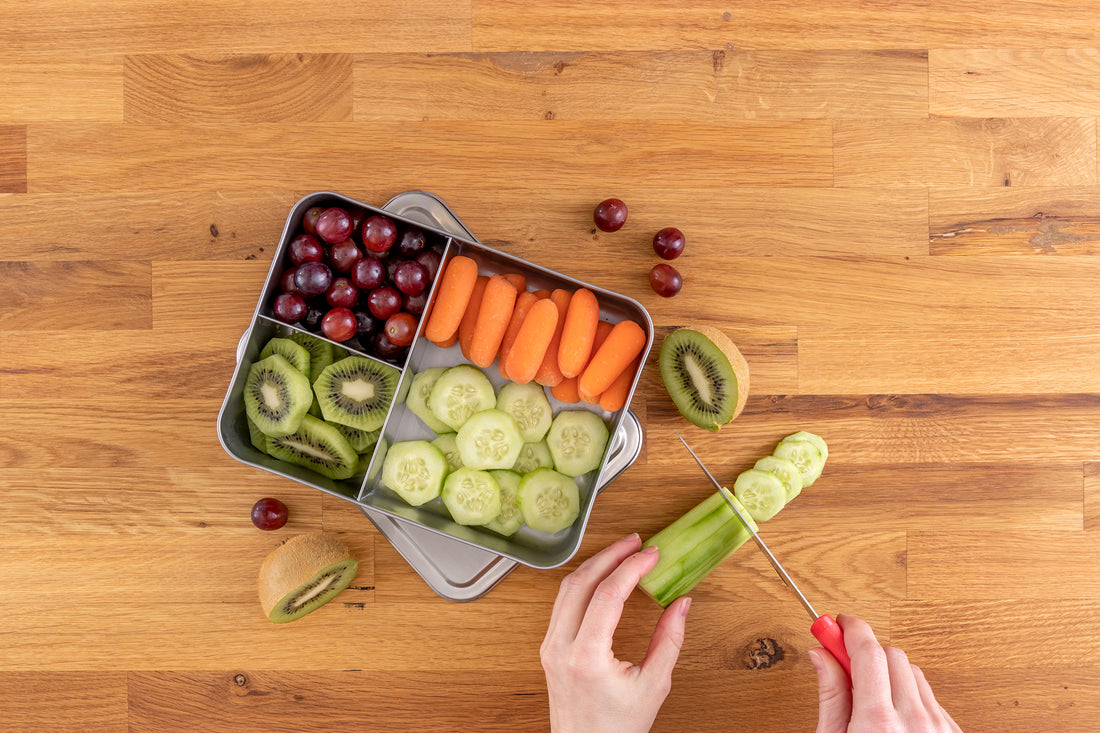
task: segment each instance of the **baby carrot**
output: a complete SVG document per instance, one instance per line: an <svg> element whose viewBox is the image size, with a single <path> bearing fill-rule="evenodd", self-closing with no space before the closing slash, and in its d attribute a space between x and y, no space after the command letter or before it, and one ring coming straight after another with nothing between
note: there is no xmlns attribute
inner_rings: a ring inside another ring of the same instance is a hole
<svg viewBox="0 0 1100 733"><path fill-rule="evenodd" d="M567 377L551 388L552 395L558 400L565 403L576 403L580 401L579 395L577 389L578 377Z"/></svg>
<svg viewBox="0 0 1100 733"><path fill-rule="evenodd" d="M477 277L478 270L476 262L471 258L459 255L451 259L442 275L430 318L426 324L423 333L426 338L434 343L446 342L456 333L470 299Z"/></svg>
<svg viewBox="0 0 1100 733"><path fill-rule="evenodd" d="M526 279L524 276L517 273L503 273L502 276L513 284L518 292L524 292L526 289Z"/></svg>
<svg viewBox="0 0 1100 733"><path fill-rule="evenodd" d="M530 307L513 344L505 358L505 369L512 381L521 384L526 384L536 375L557 329L560 319L558 306L550 299L539 299Z"/></svg>
<svg viewBox="0 0 1100 733"><path fill-rule="evenodd" d="M545 289L535 290L534 293L537 297L541 299L550 298L551 292Z"/></svg>
<svg viewBox="0 0 1100 733"><path fill-rule="evenodd" d="M607 389L599 397L599 406L609 412L616 412L624 406L641 357L636 357L627 368L623 370Z"/></svg>
<svg viewBox="0 0 1100 733"><path fill-rule="evenodd" d="M499 274L490 277L485 287L470 346L469 360L485 369L496 359L518 295L515 285L504 276Z"/></svg>
<svg viewBox="0 0 1100 733"><path fill-rule="evenodd" d="M559 314L556 330L546 352L541 365L534 378L536 382L542 385L551 387L557 384L564 378L558 365L558 353L562 331L572 293L561 289L555 289L550 296L550 301L557 305Z"/></svg>
<svg viewBox="0 0 1100 733"><path fill-rule="evenodd" d="M600 396L643 350L646 342L646 334L638 324L627 319L614 325L604 342L589 362L578 382L579 397L588 402L597 403Z"/></svg>
<svg viewBox="0 0 1100 733"><path fill-rule="evenodd" d="M613 329L613 325L606 321L600 320L597 324L597 328L592 347L591 354L595 355L609 334ZM590 401L590 404L597 404L599 395ZM582 401L578 391L577 401ZM579 383L579 376L573 379Z"/></svg>
<svg viewBox="0 0 1100 733"><path fill-rule="evenodd" d="M509 379L505 366L507 354L510 350L526 315L531 306L540 299L533 292L523 291L518 294L515 305L498 354L498 370L505 379Z"/></svg>
<svg viewBox="0 0 1100 733"><path fill-rule="evenodd" d="M476 281L468 303L458 328L458 341L462 355L470 360L470 348L483 296L489 276L479 275Z"/></svg>
<svg viewBox="0 0 1100 733"><path fill-rule="evenodd" d="M590 290L583 288L576 291L570 299L565 321L562 330L558 353L558 366L564 378L580 376L589 360L599 318L599 304L595 296Z"/></svg>

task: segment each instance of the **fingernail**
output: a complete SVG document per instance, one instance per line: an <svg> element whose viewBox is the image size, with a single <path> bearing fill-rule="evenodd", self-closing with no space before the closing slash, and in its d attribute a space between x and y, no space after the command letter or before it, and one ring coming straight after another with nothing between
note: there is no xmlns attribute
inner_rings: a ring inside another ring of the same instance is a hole
<svg viewBox="0 0 1100 733"><path fill-rule="evenodd" d="M624 537L619 541L627 541L640 539L639 533L635 532Z"/></svg>
<svg viewBox="0 0 1100 733"><path fill-rule="evenodd" d="M655 545L649 545L642 549L639 554L645 555L649 555L654 554L658 552L658 547Z"/></svg>
<svg viewBox="0 0 1100 733"><path fill-rule="evenodd" d="M824 671L823 661L816 650L810 650L809 655L812 664L817 672L820 673Z"/></svg>
<svg viewBox="0 0 1100 733"><path fill-rule="evenodd" d="M683 601L680 609L680 613L681 617L686 617L690 608L693 600L689 597L685 597Z"/></svg>

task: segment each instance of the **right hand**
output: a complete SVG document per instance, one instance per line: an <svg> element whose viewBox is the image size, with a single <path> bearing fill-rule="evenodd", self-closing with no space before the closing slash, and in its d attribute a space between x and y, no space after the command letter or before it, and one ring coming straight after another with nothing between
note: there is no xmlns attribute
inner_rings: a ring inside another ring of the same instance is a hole
<svg viewBox="0 0 1100 733"><path fill-rule="evenodd" d="M842 614L836 618L844 633L845 645L851 660L852 678L850 682L839 663L824 649L813 649L810 653L819 680L819 719L817 733L961 733L961 729L937 702L921 670L909 662L903 651L892 647L881 647L868 624L855 617Z"/></svg>

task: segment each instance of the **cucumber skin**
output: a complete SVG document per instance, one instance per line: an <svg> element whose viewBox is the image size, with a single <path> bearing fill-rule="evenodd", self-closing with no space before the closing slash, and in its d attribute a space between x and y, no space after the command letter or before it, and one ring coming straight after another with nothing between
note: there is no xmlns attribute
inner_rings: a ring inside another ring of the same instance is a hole
<svg viewBox="0 0 1100 733"><path fill-rule="evenodd" d="M751 538L751 534L720 494L716 492L645 542L643 546L657 545L661 554L658 563L639 583L639 587L664 608L677 598L689 592L701 580ZM756 525L746 511L741 509L756 530Z"/></svg>

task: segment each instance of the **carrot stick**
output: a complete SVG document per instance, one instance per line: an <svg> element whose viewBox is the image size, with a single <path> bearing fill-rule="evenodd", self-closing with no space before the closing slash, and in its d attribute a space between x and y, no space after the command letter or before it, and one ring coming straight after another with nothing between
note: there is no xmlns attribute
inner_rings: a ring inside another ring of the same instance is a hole
<svg viewBox="0 0 1100 733"><path fill-rule="evenodd" d="M502 276L513 284L518 292L522 292L526 291L526 279L524 276L517 273L503 273Z"/></svg>
<svg viewBox="0 0 1100 733"><path fill-rule="evenodd" d="M580 378L578 388L581 399L593 403L598 403L599 397L642 351L647 339L645 332L636 322L625 320L614 325L603 344L591 359Z"/></svg>
<svg viewBox="0 0 1100 733"><path fill-rule="evenodd" d="M534 293L537 297L541 299L550 298L551 292L545 289L535 290Z"/></svg>
<svg viewBox="0 0 1100 733"><path fill-rule="evenodd" d="M507 354L510 350L526 315L532 305L540 299L533 292L523 291L518 294L513 312L501 344L498 356L498 370L505 379L510 379L505 367Z"/></svg>
<svg viewBox="0 0 1100 733"><path fill-rule="evenodd" d="M459 325L457 333L461 352L465 358L470 359L470 346L472 342L478 315L486 286L489 280L489 276L479 275L476 280L471 296Z"/></svg>
<svg viewBox="0 0 1100 733"><path fill-rule="evenodd" d="M599 406L609 412L616 412L624 407L640 361L640 357L636 357L631 363L612 383L599 397Z"/></svg>
<svg viewBox="0 0 1100 733"><path fill-rule="evenodd" d="M561 336L558 353L558 366L564 378L580 376L589 360L599 318L600 307L595 295L588 289L583 288L576 291L570 300Z"/></svg>
<svg viewBox="0 0 1100 733"><path fill-rule="evenodd" d="M504 276L499 274L492 276L486 284L470 347L469 359L480 367L486 368L496 359L518 295L515 285Z"/></svg>
<svg viewBox="0 0 1100 733"><path fill-rule="evenodd" d="M591 352L594 356L613 329L613 324L602 320L597 323L597 328ZM582 401L579 391L579 384L577 385L578 393L577 402ZM592 399L589 404L597 404L597 399ZM579 383L579 376L574 379Z"/></svg>
<svg viewBox="0 0 1100 733"><path fill-rule="evenodd" d="M550 296L550 301L558 306L559 316L555 332L546 352L541 365L535 375L534 380L544 386L552 387L560 382L564 378L558 365L558 353L562 331L572 293L561 289L555 289Z"/></svg>
<svg viewBox="0 0 1100 733"><path fill-rule="evenodd" d="M478 270L476 262L471 258L459 255L452 258L443 273L430 317L423 332L425 338L435 343L448 341L457 331L470 299L477 277Z"/></svg>
<svg viewBox="0 0 1100 733"><path fill-rule="evenodd" d="M513 382L525 384L531 381L539 370L555 334L560 320L558 306L550 299L540 299L530 307L513 344L506 357L505 364L506 371Z"/></svg>
<svg viewBox="0 0 1100 733"><path fill-rule="evenodd" d="M565 403L578 403L580 399L577 387L578 377L567 377L551 388L552 395L558 400Z"/></svg>

